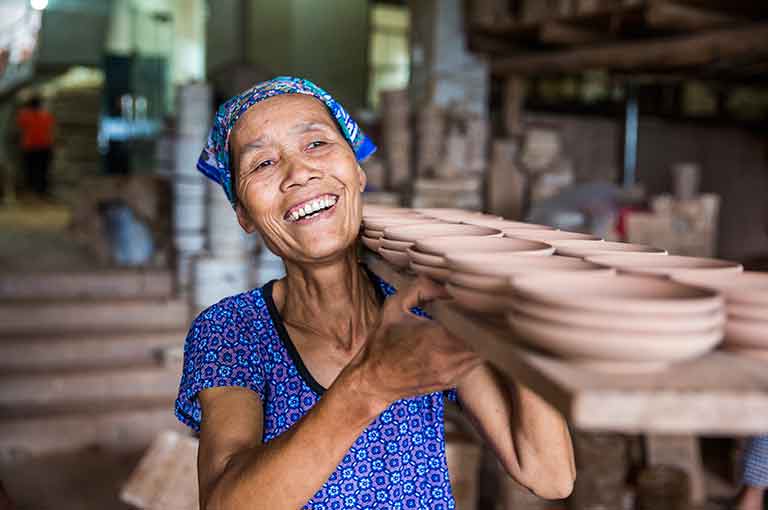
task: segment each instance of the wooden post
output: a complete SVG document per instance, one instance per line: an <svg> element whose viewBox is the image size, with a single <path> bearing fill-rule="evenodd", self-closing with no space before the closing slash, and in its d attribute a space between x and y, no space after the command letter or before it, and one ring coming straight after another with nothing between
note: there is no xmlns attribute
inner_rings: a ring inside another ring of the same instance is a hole
<svg viewBox="0 0 768 510"><path fill-rule="evenodd" d="M670 436L648 435L645 440L647 461L649 465L669 465L678 467L684 470L689 476L692 503L701 504L705 502L707 496L698 438L691 435Z"/></svg>
<svg viewBox="0 0 768 510"><path fill-rule="evenodd" d="M512 137L522 135L523 131L523 120L524 92L525 84L523 78L516 76L508 76L505 80L504 84L502 110L503 108L503 121L505 134Z"/></svg>

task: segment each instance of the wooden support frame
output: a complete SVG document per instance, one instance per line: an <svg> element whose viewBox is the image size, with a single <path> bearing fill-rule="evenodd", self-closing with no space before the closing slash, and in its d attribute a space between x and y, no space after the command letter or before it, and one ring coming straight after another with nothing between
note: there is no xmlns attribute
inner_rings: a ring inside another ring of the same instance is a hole
<svg viewBox="0 0 768 510"><path fill-rule="evenodd" d="M624 42L608 45L570 49L553 52L530 53L496 59L492 64L492 72L497 75L526 74L552 74L582 71L588 69L607 69L629 71L671 69L710 65L722 60L768 56L768 22L735 28L712 30L705 33L635 42Z"/></svg>

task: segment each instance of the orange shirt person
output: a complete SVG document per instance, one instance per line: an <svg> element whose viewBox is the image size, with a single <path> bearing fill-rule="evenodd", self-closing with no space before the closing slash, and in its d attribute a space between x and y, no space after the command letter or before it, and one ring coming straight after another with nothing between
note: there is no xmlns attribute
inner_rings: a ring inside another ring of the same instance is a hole
<svg viewBox="0 0 768 510"><path fill-rule="evenodd" d="M17 113L17 123L21 136L21 147L26 178L29 189L40 196L47 196L49 192L49 181L48 176L50 164L53 155L54 133L55 120L52 114L43 108L41 98L34 97Z"/></svg>

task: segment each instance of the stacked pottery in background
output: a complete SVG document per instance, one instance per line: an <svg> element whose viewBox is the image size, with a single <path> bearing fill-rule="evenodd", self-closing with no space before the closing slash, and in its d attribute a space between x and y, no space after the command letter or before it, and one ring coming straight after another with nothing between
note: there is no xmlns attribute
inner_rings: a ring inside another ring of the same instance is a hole
<svg viewBox="0 0 768 510"><path fill-rule="evenodd" d="M207 222L207 236L208 254L195 258L193 304L196 310L204 309L225 297L245 291L252 287L254 271L249 239L237 221L236 214L220 186L210 180L207 184L208 189L206 202Z"/></svg>
<svg viewBox="0 0 768 510"><path fill-rule="evenodd" d="M204 83L179 86L177 97L177 107L178 117L176 137L174 141L174 170L172 178L173 196L173 237L177 255L176 263L178 291L187 293L192 280L192 259L202 252L205 246L204 230L206 221L205 202L206 191L205 184L206 179L197 171L196 165L211 124L212 116L212 96L210 87Z"/></svg>
<svg viewBox="0 0 768 510"><path fill-rule="evenodd" d="M383 149L389 170L389 176L388 189L400 191L409 183L411 176L411 167L410 163L411 155L410 110L407 90L393 90L381 92Z"/></svg>

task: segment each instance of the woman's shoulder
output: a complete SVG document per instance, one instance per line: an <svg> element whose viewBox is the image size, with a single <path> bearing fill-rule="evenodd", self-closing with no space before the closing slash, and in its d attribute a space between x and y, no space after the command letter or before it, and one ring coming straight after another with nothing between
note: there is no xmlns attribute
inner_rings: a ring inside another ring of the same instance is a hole
<svg viewBox="0 0 768 510"><path fill-rule="evenodd" d="M271 282L262 287L256 288L224 298L200 312L193 321L188 336L188 342L201 335L209 336L212 332L228 336L254 330L258 331L258 326L264 322L269 316L265 296Z"/></svg>

